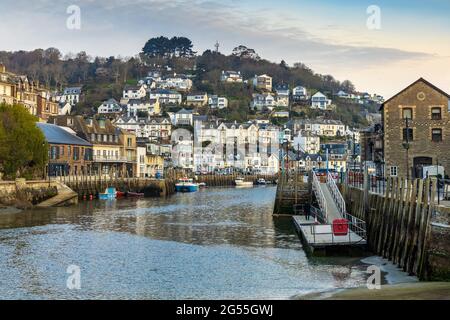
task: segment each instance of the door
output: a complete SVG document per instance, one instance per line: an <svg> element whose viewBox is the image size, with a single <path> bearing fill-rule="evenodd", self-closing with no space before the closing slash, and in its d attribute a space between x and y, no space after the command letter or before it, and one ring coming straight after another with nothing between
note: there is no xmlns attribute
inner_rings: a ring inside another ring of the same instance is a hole
<svg viewBox="0 0 450 320"><path fill-rule="evenodd" d="M413 177L416 178L423 178L423 172L422 168L425 166L428 166L433 164L432 158L430 157L415 157L413 160Z"/></svg>

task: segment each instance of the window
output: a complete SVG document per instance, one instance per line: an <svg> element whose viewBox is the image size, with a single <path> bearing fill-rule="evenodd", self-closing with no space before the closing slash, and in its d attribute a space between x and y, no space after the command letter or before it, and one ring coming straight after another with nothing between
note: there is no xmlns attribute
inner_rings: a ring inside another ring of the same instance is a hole
<svg viewBox="0 0 450 320"><path fill-rule="evenodd" d="M434 120L440 120L442 119L441 108L439 107L435 107L431 109L431 119Z"/></svg>
<svg viewBox="0 0 450 320"><path fill-rule="evenodd" d="M411 128L404 128L403 131L403 141L413 141L413 129Z"/></svg>
<svg viewBox="0 0 450 320"><path fill-rule="evenodd" d="M398 167L396 166L391 166L390 169L390 176L396 177L398 174Z"/></svg>
<svg viewBox="0 0 450 320"><path fill-rule="evenodd" d="M432 141L435 142L441 142L442 140L442 129L432 129Z"/></svg>
<svg viewBox="0 0 450 320"><path fill-rule="evenodd" d="M402 111L402 118L405 119L412 119L412 108L403 108Z"/></svg>

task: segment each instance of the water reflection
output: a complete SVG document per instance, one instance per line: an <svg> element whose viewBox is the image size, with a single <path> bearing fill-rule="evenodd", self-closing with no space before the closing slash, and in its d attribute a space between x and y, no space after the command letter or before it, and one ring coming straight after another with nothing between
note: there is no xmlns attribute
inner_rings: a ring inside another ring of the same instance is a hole
<svg viewBox="0 0 450 320"><path fill-rule="evenodd" d="M340 287L356 286L363 283L365 275L357 260L339 259L307 259L290 219L284 218L273 219L271 215L274 203L275 187L262 187L255 189L209 189L193 194L179 194L167 199L130 199L108 202L84 202L74 207L29 211L12 215L4 214L0 216L0 298L115 298L119 299L238 298L285 298L301 293ZM82 291L71 291L66 288L66 269L69 264L78 264L82 270Z"/></svg>

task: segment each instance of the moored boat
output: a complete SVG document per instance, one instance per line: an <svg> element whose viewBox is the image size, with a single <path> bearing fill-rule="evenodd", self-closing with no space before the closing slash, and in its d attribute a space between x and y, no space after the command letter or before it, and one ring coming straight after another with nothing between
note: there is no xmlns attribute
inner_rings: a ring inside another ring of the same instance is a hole
<svg viewBox="0 0 450 320"><path fill-rule="evenodd" d="M200 182L199 184L198 182L199 188L206 188L207 186L208 185L204 182Z"/></svg>
<svg viewBox="0 0 450 320"><path fill-rule="evenodd" d="M245 181L244 178L240 177L238 178L236 178L235 183L236 187L251 187L253 186L253 182L249 181Z"/></svg>
<svg viewBox="0 0 450 320"><path fill-rule="evenodd" d="M99 193L98 197L99 197L100 200L111 200L116 199L117 195L117 192L115 188L113 187L109 187L107 188L106 188L104 193Z"/></svg>
<svg viewBox="0 0 450 320"><path fill-rule="evenodd" d="M257 185L266 185L267 183L265 179L263 178L259 178L257 181Z"/></svg>
<svg viewBox="0 0 450 320"><path fill-rule="evenodd" d="M127 192L127 197L144 197L144 193L131 192Z"/></svg>
<svg viewBox="0 0 450 320"><path fill-rule="evenodd" d="M194 192L198 191L199 187L199 184L194 183L193 180L194 179L185 178L181 178L183 179L179 179L175 186L176 191L179 192Z"/></svg>
<svg viewBox="0 0 450 320"><path fill-rule="evenodd" d="M122 198L126 196L126 192L118 191L116 191L116 198Z"/></svg>

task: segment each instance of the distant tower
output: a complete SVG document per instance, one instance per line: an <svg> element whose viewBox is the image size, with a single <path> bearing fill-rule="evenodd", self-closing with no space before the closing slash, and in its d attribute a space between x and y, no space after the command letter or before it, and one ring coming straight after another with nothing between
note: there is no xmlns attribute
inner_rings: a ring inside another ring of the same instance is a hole
<svg viewBox="0 0 450 320"><path fill-rule="evenodd" d="M220 52L219 51L219 49L220 45L218 41L216 41L215 45L214 45L216 49L215 50L216 53Z"/></svg>

